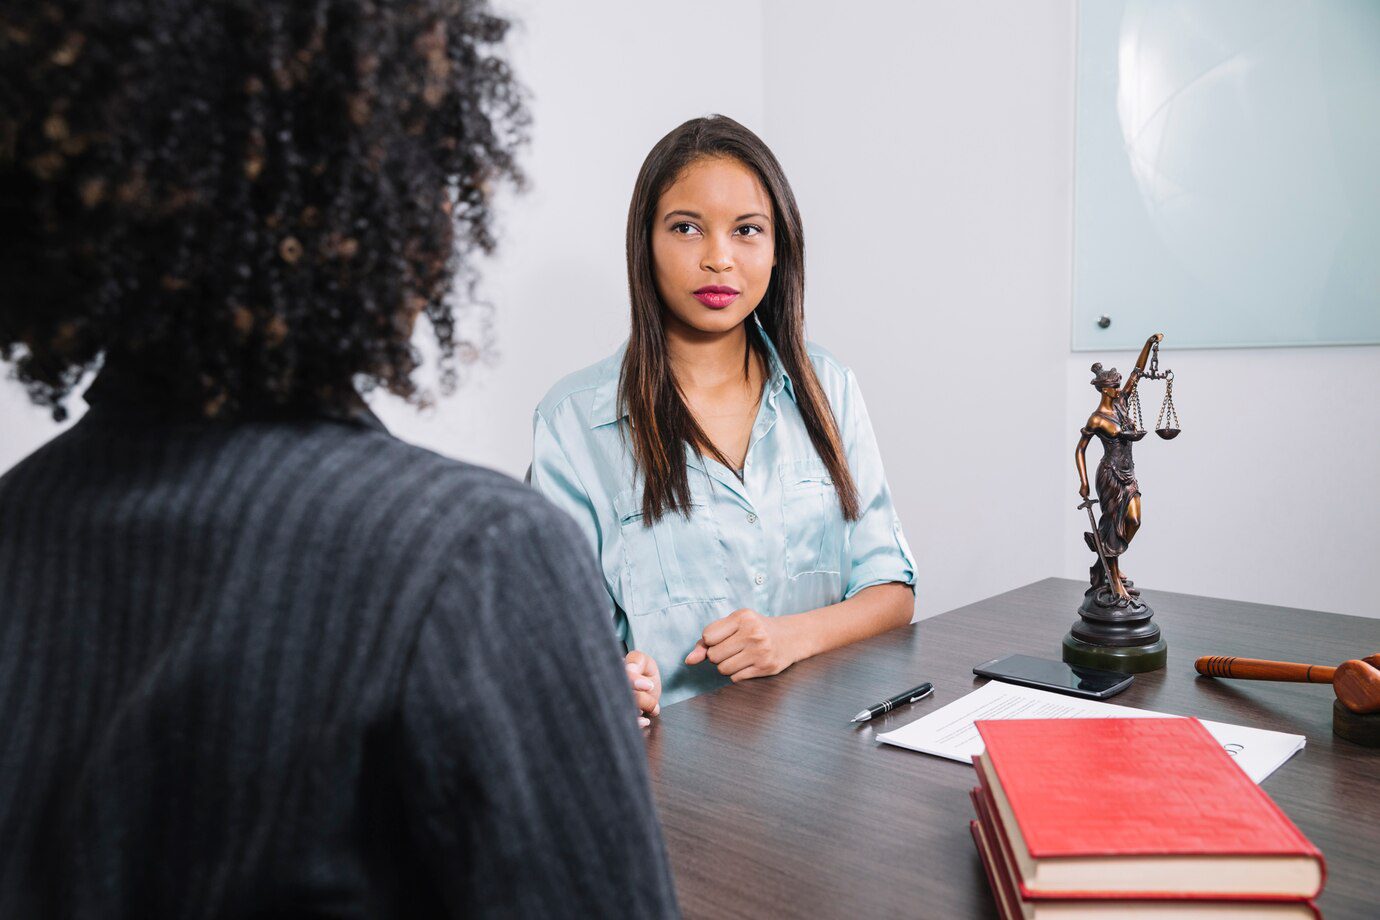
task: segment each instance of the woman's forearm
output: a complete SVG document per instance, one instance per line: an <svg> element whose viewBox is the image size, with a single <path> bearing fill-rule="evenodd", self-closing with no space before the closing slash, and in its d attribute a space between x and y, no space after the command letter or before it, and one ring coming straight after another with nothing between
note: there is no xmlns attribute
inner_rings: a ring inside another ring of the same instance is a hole
<svg viewBox="0 0 1380 920"><path fill-rule="evenodd" d="M789 623L795 660L801 660L872 636L910 622L914 609L914 592L910 586L895 582L867 587L843 602L814 610L778 618Z"/></svg>

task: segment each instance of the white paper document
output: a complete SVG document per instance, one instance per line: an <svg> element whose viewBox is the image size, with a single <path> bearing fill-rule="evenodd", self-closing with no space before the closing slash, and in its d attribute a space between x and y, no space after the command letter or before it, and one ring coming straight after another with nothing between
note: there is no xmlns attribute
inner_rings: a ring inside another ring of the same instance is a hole
<svg viewBox="0 0 1380 920"><path fill-rule="evenodd" d="M877 735L877 739L890 744L967 763L984 749L974 723L978 720L1070 718L1171 718L1175 715L1110 704L991 680L985 685L960 699L898 729ZM1305 736L1201 720L1202 724L1216 739L1254 782L1259 783L1305 746Z"/></svg>

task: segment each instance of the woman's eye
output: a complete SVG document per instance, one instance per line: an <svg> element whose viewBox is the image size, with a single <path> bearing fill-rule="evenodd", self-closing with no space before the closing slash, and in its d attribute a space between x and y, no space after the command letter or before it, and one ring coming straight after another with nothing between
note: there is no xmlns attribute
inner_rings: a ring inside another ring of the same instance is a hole
<svg viewBox="0 0 1380 920"><path fill-rule="evenodd" d="M761 228L755 225L745 225L737 228L737 232L741 235L747 237L751 237L759 235L763 232Z"/></svg>
<svg viewBox="0 0 1380 920"><path fill-rule="evenodd" d="M698 228L687 222L678 222L671 227L672 232L678 234L687 235L698 231Z"/></svg>

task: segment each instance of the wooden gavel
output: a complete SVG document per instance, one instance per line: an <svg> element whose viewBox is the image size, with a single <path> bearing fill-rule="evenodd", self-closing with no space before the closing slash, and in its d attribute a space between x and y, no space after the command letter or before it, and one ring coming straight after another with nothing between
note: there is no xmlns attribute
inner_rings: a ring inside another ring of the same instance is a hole
<svg viewBox="0 0 1380 920"><path fill-rule="evenodd" d="M1234 657L1212 656L1200 657L1195 662L1196 671L1204 676L1256 680L1323 683L1331 684L1338 701L1351 712L1362 715L1380 712L1380 652L1361 659L1348 660L1335 667L1298 663Z"/></svg>

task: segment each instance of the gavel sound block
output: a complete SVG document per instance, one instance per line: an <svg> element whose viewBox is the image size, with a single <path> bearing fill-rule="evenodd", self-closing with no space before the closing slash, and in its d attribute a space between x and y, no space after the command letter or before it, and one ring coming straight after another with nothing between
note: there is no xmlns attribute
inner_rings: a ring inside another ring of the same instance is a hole
<svg viewBox="0 0 1380 920"><path fill-rule="evenodd" d="M1330 683L1334 689L1333 724L1334 733L1343 738L1367 746L1380 746L1380 652L1361 659L1352 659L1334 667L1288 662L1217 656L1202 657L1195 661L1195 669L1204 676L1262 680L1319 683Z"/></svg>

